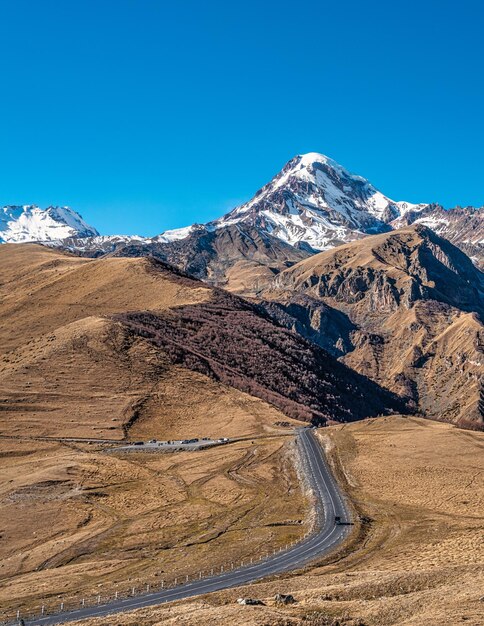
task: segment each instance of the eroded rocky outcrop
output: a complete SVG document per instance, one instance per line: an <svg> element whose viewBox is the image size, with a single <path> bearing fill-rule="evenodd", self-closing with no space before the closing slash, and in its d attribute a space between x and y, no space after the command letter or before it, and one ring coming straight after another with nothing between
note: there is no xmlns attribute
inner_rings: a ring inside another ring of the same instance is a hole
<svg viewBox="0 0 484 626"><path fill-rule="evenodd" d="M312 257L279 274L264 293L265 300L271 302L270 311L283 310L278 316L281 322L332 352L350 366L411 401L427 416L475 428L484 428L482 394L484 289L483 275L463 252L428 228L419 224L402 230L367 238ZM323 310L325 325L314 323ZM301 315L301 298L306 304ZM341 316L346 320L345 326L340 323Z"/></svg>

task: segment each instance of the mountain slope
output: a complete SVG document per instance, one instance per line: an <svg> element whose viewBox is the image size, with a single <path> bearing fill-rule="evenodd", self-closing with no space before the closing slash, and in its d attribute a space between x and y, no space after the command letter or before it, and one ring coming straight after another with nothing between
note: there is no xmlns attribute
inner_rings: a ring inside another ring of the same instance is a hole
<svg viewBox="0 0 484 626"><path fill-rule="evenodd" d="M269 320L263 311L239 298L207 286L154 259L120 258L83 259L31 244L22 246L0 246L0 261L3 269L0 290L0 341L3 351L0 367L0 385L4 392L0 404L0 425L3 433L84 435L91 430L105 437L111 430L119 437L141 418L152 422L162 411L165 384L169 378L171 391L183 404L186 392L176 391L177 372L182 370L198 381L193 387L194 393L205 384L223 398L242 392L249 395L267 416L282 410L286 415L319 420L344 420L380 414L403 407L396 399L373 383L338 362L328 354Z"/></svg>
<svg viewBox="0 0 484 626"><path fill-rule="evenodd" d="M26 205L22 206L5 206L0 209L0 243L20 243L37 241L46 242L59 241L71 237L92 237L98 235L96 229L88 225L79 214L68 207L50 207L42 209L34 205Z"/></svg>
<svg viewBox="0 0 484 626"><path fill-rule="evenodd" d="M298 330L311 340L326 347L355 369L397 393L411 398L427 416L465 425L483 428L482 379L484 332L482 322L484 311L484 276L460 250L420 224L401 230L369 237L311 257L278 275L263 296L271 302L268 311L287 326ZM321 306L325 307L322 325Z"/></svg>
<svg viewBox="0 0 484 626"><path fill-rule="evenodd" d="M404 410L404 406L389 395L385 396L378 387L340 363L325 351L271 321L257 306L218 290L209 302L193 306L188 305L160 314L146 312L120 314L115 317L139 336L147 338L169 355L172 362L201 373L269 402L293 418L324 424L328 421L352 421L390 409Z"/></svg>
<svg viewBox="0 0 484 626"><path fill-rule="evenodd" d="M155 240L150 244L135 241L118 248L113 252L113 256L152 256L167 262L198 278L236 292L241 291L249 293L258 289L260 283L264 283L280 271L309 256L311 252L304 248L297 248L242 222L215 230L210 230L202 226L192 229L189 235L181 239L175 239L170 242Z"/></svg>

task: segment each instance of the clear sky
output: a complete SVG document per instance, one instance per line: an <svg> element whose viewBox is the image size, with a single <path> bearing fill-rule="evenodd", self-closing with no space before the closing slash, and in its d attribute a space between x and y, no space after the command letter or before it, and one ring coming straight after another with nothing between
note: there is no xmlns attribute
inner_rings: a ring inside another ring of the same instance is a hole
<svg viewBox="0 0 484 626"><path fill-rule="evenodd" d="M151 236L166 229L215 218L250 197L296 153L320 151L368 179L392 199L418 202L437 201L447 206L484 204L484 4L483 0L330 1L245 0L241 2L201 0L0 0L1 50L0 65L0 204L70 205L103 233L138 233Z"/></svg>

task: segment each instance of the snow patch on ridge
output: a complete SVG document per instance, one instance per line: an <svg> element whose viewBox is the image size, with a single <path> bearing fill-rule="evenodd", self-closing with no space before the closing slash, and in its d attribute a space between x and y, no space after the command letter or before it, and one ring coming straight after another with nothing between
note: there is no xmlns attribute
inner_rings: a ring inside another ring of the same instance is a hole
<svg viewBox="0 0 484 626"><path fill-rule="evenodd" d="M187 237L193 232L199 229L200 225L194 224L193 225L186 227L179 228L166 231L154 238L154 240L163 243L167 243L183 239Z"/></svg>

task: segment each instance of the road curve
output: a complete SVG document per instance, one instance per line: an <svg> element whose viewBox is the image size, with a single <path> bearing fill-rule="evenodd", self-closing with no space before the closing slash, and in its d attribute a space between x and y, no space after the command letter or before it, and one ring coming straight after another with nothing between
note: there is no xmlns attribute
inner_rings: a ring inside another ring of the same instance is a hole
<svg viewBox="0 0 484 626"><path fill-rule="evenodd" d="M103 616L161 604L251 583L272 575L298 569L306 565L313 560L334 550L350 532L350 526L335 524L335 516L340 516L342 520L349 521L349 512L341 492L329 469L321 447L310 428L298 429L297 440L304 471L314 493L316 520L314 532L296 545L254 563L208 577L195 580L179 586L137 596L112 601L104 605L86 606L77 610L24 620L27 626L47 626L83 619Z"/></svg>

